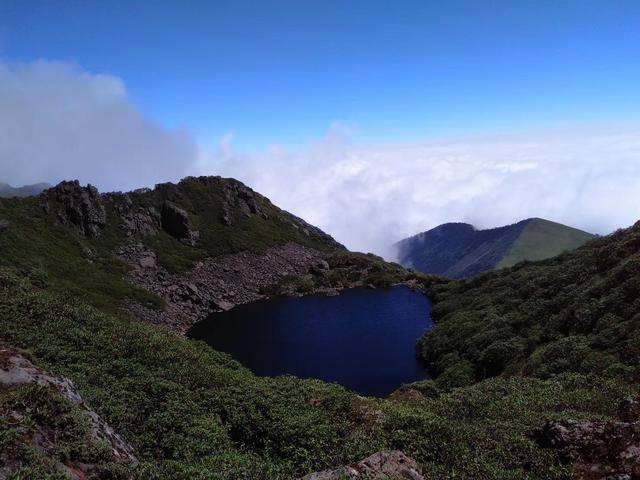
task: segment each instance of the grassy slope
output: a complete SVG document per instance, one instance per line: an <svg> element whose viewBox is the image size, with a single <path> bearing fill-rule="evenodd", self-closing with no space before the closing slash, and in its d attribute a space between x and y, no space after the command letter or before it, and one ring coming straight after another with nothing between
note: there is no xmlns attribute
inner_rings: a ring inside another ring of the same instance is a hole
<svg viewBox="0 0 640 480"><path fill-rule="evenodd" d="M449 386L464 385L503 373L548 378L563 372L596 373L605 377L635 382L640 378L640 223L611 236L596 239L571 254L565 254L537 263L522 263L512 268L489 273L476 278L434 287L432 294L437 303L432 312L437 326L419 341L420 356L438 376L438 383Z"/></svg>
<svg viewBox="0 0 640 480"><path fill-rule="evenodd" d="M429 478L538 479L570 478L570 471L560 465L552 452L539 450L525 433L547 418L607 418L613 413L617 400L629 392L618 380L583 375L559 376L549 380L527 379L494 379L444 395L429 389L430 398L405 404L358 397L335 385L286 377L275 379L255 377L228 356L164 330L104 314L77 300L62 299L52 292L31 287L7 271L0 271L0 339L28 351L40 366L73 379L89 405L135 446L142 464L132 472L138 479L208 479L221 478L282 479L358 459L383 448L400 448L421 463ZM30 458L21 478L28 478L32 470L45 480L43 471L54 472L53 464ZM0 443L14 441L13 426L0 418ZM124 478L126 474L106 464L104 478ZM70 451L63 454L72 461L86 453Z"/></svg>
<svg viewBox="0 0 640 480"><path fill-rule="evenodd" d="M530 220L515 242L511 246L495 268L503 268L512 266L521 261L535 261L547 259L564 252L572 251L594 238L594 235L568 226L542 219L536 218Z"/></svg>

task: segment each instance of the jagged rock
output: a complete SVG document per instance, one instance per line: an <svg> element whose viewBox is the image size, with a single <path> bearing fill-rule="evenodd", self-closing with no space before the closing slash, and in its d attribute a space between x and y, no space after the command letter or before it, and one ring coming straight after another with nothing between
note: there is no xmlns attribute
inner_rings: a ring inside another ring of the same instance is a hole
<svg viewBox="0 0 640 480"><path fill-rule="evenodd" d="M334 238L317 227L308 223L300 217L294 215L289 212L284 212L288 215L295 221L292 224L292 226L299 230L307 236L312 236L320 238L325 241L331 244L337 248L346 248L341 243L337 242Z"/></svg>
<svg viewBox="0 0 640 480"><path fill-rule="evenodd" d="M334 469L309 474L304 476L302 480L332 480L355 479L382 480L396 479L417 480L424 480L425 478L416 462L397 449L393 451L378 452L366 458L354 465L341 467Z"/></svg>
<svg viewBox="0 0 640 480"><path fill-rule="evenodd" d="M138 464L133 447L119 435L96 413L87 406L72 382L68 378L51 375L36 366L21 354L14 350L6 347L0 347L0 356L2 363L0 370L0 390L13 389L32 384L55 389L72 404L80 407L90 420L91 435L97 440L105 442L110 445L113 455L117 458L132 464ZM38 444L38 439L34 438L34 443ZM9 414L6 412L0 412L0 415Z"/></svg>
<svg viewBox="0 0 640 480"><path fill-rule="evenodd" d="M143 236L156 234L159 230L161 226L161 216L154 206L143 206L135 205L128 194L110 194L109 197L113 202L114 208L120 215L120 223L119 227L126 232L128 236L139 235Z"/></svg>
<svg viewBox="0 0 640 480"><path fill-rule="evenodd" d="M533 430L531 434L540 447L557 450L562 460L573 465L578 470L589 474L589 478L607 479L616 478L640 478L640 410L636 399L626 399L620 405L618 411L619 421L612 422L594 421L576 421L572 420L556 421L550 420L540 427Z"/></svg>
<svg viewBox="0 0 640 480"><path fill-rule="evenodd" d="M9 227L10 223L10 222L6 220L0 219L0 233L7 229Z"/></svg>
<svg viewBox="0 0 640 480"><path fill-rule="evenodd" d="M162 208L161 218L162 228L168 233L178 239L190 245L195 245L199 238L199 232L192 230L190 220L187 212L170 201L165 201Z"/></svg>
<svg viewBox="0 0 640 480"><path fill-rule="evenodd" d="M268 216L261 210L258 200L260 196L250 188L239 182L231 179L224 181L222 190L224 198L223 209L223 213L221 219L225 225L229 226L233 224L238 215L242 218L248 218L254 215L259 215L266 219Z"/></svg>
<svg viewBox="0 0 640 480"><path fill-rule="evenodd" d="M106 212L97 189L89 184L85 187L81 186L78 181L64 181L42 193L44 202L43 207L46 212L54 211L57 215L58 220L64 225L73 225L79 228L83 235L93 237L99 235L99 230L106 225Z"/></svg>

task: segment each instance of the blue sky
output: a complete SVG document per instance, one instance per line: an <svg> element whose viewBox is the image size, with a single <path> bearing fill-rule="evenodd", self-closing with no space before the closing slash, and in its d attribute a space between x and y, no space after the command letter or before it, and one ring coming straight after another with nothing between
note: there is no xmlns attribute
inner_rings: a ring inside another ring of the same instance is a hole
<svg viewBox="0 0 640 480"><path fill-rule="evenodd" d="M323 228L351 248L384 254L390 243L448 221L465 221L483 228L513 223L528 217L544 217L603 235L640 219L640 0L583 0L311 1L68 1L0 0L0 180L16 185L75 178L105 190L126 190L200 174L236 177L286 209Z"/></svg>
<svg viewBox="0 0 640 480"><path fill-rule="evenodd" d="M215 145L225 133L233 132L239 147L258 150L274 142L289 147L303 145L322 134L334 120L356 127L358 142L386 142L482 133L543 126L637 119L640 105L640 2L616 0L391 1L219 1L215 2L47 1L0 0L0 58L10 62L29 62L39 58L75 62L88 72L114 75L124 80L130 99L145 113L168 127L187 126L203 144Z"/></svg>

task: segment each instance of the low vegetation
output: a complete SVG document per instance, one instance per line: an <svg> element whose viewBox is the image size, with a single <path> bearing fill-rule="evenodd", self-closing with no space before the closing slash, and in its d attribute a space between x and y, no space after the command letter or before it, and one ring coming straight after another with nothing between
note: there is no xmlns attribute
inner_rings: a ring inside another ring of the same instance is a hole
<svg viewBox="0 0 640 480"><path fill-rule="evenodd" d="M599 376L636 383L640 375L640 223L611 236L594 240L575 252L540 262L519 264L515 267L468 280L432 286L431 293L436 303L432 313L437 325L419 341L419 355L438 377L437 383L450 387L462 386L502 374L528 376L545 379L567 372L586 374L596 371Z"/></svg>
<svg viewBox="0 0 640 480"><path fill-rule="evenodd" d="M385 448L399 448L419 462L431 478L569 478L570 470L559 462L552 452L541 450L527 436L527 432L546 418L609 418L613 413L618 399L629 393L624 383L597 375L569 374L546 379L501 378L445 393L436 390L432 396L410 401L363 399L336 385L290 377L257 378L226 355L162 329L105 314L79 300L69 299L33 285L11 272L0 272L0 339L27 351L41 367L72 379L90 406L134 447L141 464L125 473L120 465L103 464L104 478L179 479L239 478L264 479L290 478L330 466L352 462ZM47 462L35 459L23 471L46 472L56 479L55 461ZM16 442L10 422L0 418L0 437L5 442ZM64 449L73 461L87 453ZM1 401L15 401L4 393Z"/></svg>

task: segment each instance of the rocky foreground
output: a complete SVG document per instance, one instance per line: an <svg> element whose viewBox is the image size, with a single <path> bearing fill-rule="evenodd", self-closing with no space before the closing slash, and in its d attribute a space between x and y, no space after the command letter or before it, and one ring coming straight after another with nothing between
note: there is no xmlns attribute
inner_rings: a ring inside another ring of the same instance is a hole
<svg viewBox="0 0 640 480"><path fill-rule="evenodd" d="M94 411L85 402L71 380L64 377L52 375L37 367L21 353L12 348L0 346L0 399L16 391L27 391L32 388L31 393L43 398L53 393L60 396L61 400L80 415L89 426L83 443L87 445L106 445L113 460L134 466L138 463L133 447L117 433ZM36 455L52 457L54 452L60 449L61 438L65 436L64 428L71 428L62 422L56 423L55 418L48 418L45 411L34 413L32 407L26 403L0 402L4 408L0 409L0 424L10 425L14 431L21 435L23 443L34 450ZM55 467L73 480L82 480L99 475L99 466L90 463L77 461L60 463ZM24 452L15 448L0 451L0 479L17 477L6 476L11 472L18 470L27 459L23 458ZM62 405L61 412L66 409Z"/></svg>
<svg viewBox="0 0 640 480"><path fill-rule="evenodd" d="M613 422L595 421L578 421L572 420L558 421L550 420L540 427L533 430L532 435L540 447L558 451L563 461L573 464L586 478L618 480L630 480L640 478L640 402L632 397L621 402L618 409L618 420Z"/></svg>

